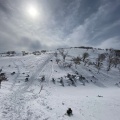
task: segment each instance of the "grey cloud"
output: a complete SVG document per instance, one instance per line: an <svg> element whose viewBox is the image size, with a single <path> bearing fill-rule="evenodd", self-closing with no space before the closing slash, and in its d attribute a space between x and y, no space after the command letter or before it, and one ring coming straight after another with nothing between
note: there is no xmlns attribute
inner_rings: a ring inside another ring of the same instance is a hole
<svg viewBox="0 0 120 120"><path fill-rule="evenodd" d="M114 38L110 38L101 43L98 47L103 48L113 48L120 49L120 37L112 37Z"/></svg>
<svg viewBox="0 0 120 120"><path fill-rule="evenodd" d="M21 37L21 39L19 43L19 46L24 50L34 51L35 50L40 50L46 48L46 46L42 45L40 41L38 40L33 39L33 40L27 37ZM27 48L27 49L26 50L26 48Z"/></svg>
<svg viewBox="0 0 120 120"><path fill-rule="evenodd" d="M17 50L21 49L28 50L47 49L51 49L59 47L72 46L79 46L83 45L92 46L97 46L101 45L102 46L110 41L110 43L113 43L113 41L118 42L120 41L120 33L119 35L120 27L120 13L119 15L120 7L120 1L118 0L62 0L33 0L37 3L38 7L42 9L42 15L40 19L34 21L27 16L25 12L26 4L33 2L34 1L32 0L0 0L0 17L1 15L0 22L0 51L9 49L13 48ZM118 48L118 44L114 44L114 48ZM25 36L26 37L21 37L21 36ZM107 45L111 46L111 44ZM10 17L5 17L8 16Z"/></svg>
<svg viewBox="0 0 120 120"><path fill-rule="evenodd" d="M7 2L6 1L8 0L0 0L0 10L1 10L6 13L8 13L6 14L10 13L10 11L8 7L7 6Z"/></svg>
<svg viewBox="0 0 120 120"><path fill-rule="evenodd" d="M9 37L9 35L0 33L0 37L1 35L0 40L0 52L4 52L10 50L18 50L15 48L19 47L15 45L17 44L15 43L13 39L12 41L12 38ZM10 40L10 39L11 39L11 40Z"/></svg>
<svg viewBox="0 0 120 120"><path fill-rule="evenodd" d="M107 3L105 4L100 6L99 9L85 20L84 19L84 23L79 25L80 26L75 28L74 29L72 33L72 37L68 36L68 38L70 38L73 44L74 39L76 43L77 46L77 44L82 45L82 44L87 45L87 44L90 45L95 45L95 44L97 45L109 38L119 36L120 26L119 22L118 20L120 19L113 19L114 15L113 13L118 10L118 6L120 5L116 3L112 4L114 3ZM119 18L120 15L117 13L119 12L115 13L118 15L115 15ZM111 6L114 5L114 7ZM108 23L105 22L107 21ZM109 16L111 17L108 17ZM79 31L78 29L79 28Z"/></svg>

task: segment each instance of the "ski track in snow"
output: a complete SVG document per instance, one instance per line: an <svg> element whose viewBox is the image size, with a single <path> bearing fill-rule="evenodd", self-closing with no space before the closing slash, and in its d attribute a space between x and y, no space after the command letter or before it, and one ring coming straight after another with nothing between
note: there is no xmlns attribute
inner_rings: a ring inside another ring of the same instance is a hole
<svg viewBox="0 0 120 120"><path fill-rule="evenodd" d="M16 76L13 80L13 84L12 84L10 89L11 91L14 87L16 83L18 76L19 78L20 72L19 65L16 64L17 61L13 61L13 63L17 69L17 73ZM22 66L23 66L23 65L22 64Z"/></svg>
<svg viewBox="0 0 120 120"><path fill-rule="evenodd" d="M5 104L3 105L5 109L8 109L7 113L8 111L12 114L8 114L10 115L6 118L9 119L9 116L11 120L22 120L22 116L21 113L24 108L24 105L26 101L24 99L24 94L29 87L33 84L33 80L34 82L37 78L39 74L40 75L41 74L43 69L48 65L46 64L49 64L50 59L54 56L52 55L49 56L45 59L47 60L44 60L42 64L38 65L37 64L37 68L36 70L32 75L29 80L30 81L19 86L17 90L14 92L13 90L13 93L5 98L4 99L2 102ZM14 87L18 77L19 77L20 71L19 66L14 62L15 67L16 65L17 70L17 74L11 87L11 91L13 87ZM4 103L4 100L8 100L8 98L10 103ZM6 117L5 114L3 115L4 119ZM49 77L51 77L52 73L51 73ZM38 59L37 63L39 61ZM5 113L6 113L6 112L2 112ZM2 110L4 111L4 109ZM10 108L10 112L9 110Z"/></svg>

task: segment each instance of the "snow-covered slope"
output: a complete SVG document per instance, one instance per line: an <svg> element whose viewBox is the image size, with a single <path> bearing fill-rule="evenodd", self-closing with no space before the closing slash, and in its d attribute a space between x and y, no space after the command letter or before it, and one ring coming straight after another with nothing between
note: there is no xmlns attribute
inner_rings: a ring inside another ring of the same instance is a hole
<svg viewBox="0 0 120 120"><path fill-rule="evenodd" d="M32 55L8 57L0 57L0 69L2 69L1 73L5 73L8 81L2 81L1 85L0 94L0 120L108 120L120 120L120 113L119 115L120 107L120 74L118 69L113 67L109 72L106 71L107 63L104 61L103 65L100 71L97 70L94 65L87 66L89 65L84 66L84 62L81 61L80 65L77 65L77 69L75 66L71 61L72 57L82 56L83 52L88 52L90 56L89 57L90 61L94 62L98 56L98 54L105 53L105 50L90 50L75 48L70 49L65 49L69 52L64 63L60 54L58 54L57 59L61 59L60 60L59 64L56 63L56 57L54 56L54 52L49 52L45 54L42 54L38 56ZM68 73L72 75L76 75L74 85L70 84L70 81L67 76ZM70 117L66 115L67 108L71 108L73 111L73 116ZM64 67L64 64L69 64L72 63L72 68ZM85 78L84 80L79 80L79 75ZM64 83L64 88L60 81L61 79ZM45 79L41 79L44 75ZM10 74L14 72L16 74Z"/></svg>

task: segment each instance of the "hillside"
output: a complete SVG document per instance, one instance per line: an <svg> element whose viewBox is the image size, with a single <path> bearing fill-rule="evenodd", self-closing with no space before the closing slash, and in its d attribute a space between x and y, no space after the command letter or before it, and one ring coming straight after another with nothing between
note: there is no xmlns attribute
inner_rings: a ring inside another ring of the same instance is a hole
<svg viewBox="0 0 120 120"><path fill-rule="evenodd" d="M12 56L7 54L1 55L0 60L0 74L4 73L5 80L1 80L0 99L0 119L3 120L108 120L120 120L120 113L119 115L120 107L120 57L115 55L114 51L106 50L75 48L70 48L66 49L60 49L53 51L43 51L40 53L35 55L35 54L30 53L23 56L22 54L16 54ZM65 113L69 107L73 110L73 116L68 117ZM83 58L83 53L88 53L85 58ZM108 63L111 59L112 61L109 67Z"/></svg>

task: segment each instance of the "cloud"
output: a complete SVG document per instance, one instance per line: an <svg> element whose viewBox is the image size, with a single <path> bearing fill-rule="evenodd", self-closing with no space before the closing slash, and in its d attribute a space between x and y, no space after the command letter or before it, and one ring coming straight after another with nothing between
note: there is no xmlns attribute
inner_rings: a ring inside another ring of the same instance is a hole
<svg viewBox="0 0 120 120"><path fill-rule="evenodd" d="M30 50L28 51L40 50L47 47L44 46L44 44L43 46L39 40L35 40L34 38L34 40L27 37L22 37L20 41L19 40L19 45L21 49L22 47L22 50Z"/></svg>
<svg viewBox="0 0 120 120"><path fill-rule="evenodd" d="M111 48L120 49L120 37L112 37L114 38L110 38L104 41L98 46L96 47L103 48Z"/></svg>
<svg viewBox="0 0 120 120"><path fill-rule="evenodd" d="M10 13L10 11L8 7L6 6L7 2L7 0L0 0L0 9L1 11L6 13L6 14Z"/></svg>
<svg viewBox="0 0 120 120"><path fill-rule="evenodd" d="M25 9L28 3L32 2L32 0L15 0L17 1L11 0L12 1L6 0L0 0L0 44L0 51L13 49L18 50L25 49L23 50L27 50L48 49L53 49L58 47L73 46L79 46L83 45L90 46L99 46L101 43L102 47L104 42L107 41L111 41L111 38L112 39L119 41L120 35L119 33L120 29L120 13L119 15L120 8L120 4L119 0L91 0L93 1L87 0L51 0L53 1L47 0L40 0L42 1L37 0L33 1L40 7L42 11L41 17L39 19L33 20L25 13ZM118 48L118 44L114 44L114 48ZM110 45L111 48L111 44L107 44Z"/></svg>
<svg viewBox="0 0 120 120"><path fill-rule="evenodd" d="M94 46L99 44L103 42L104 40L109 39L113 37L119 37L120 35L119 33L120 29L120 20L118 19L113 19L115 15L116 16L118 17L116 18L120 18L120 14L119 16L118 12L113 15L116 10L120 9L119 4L120 6L120 4L114 3L110 1L106 3L101 5L98 9L98 10L90 14L88 18L84 19L84 23L79 25L73 29L72 33L67 36L67 40L72 44L70 45L87 45Z"/></svg>

